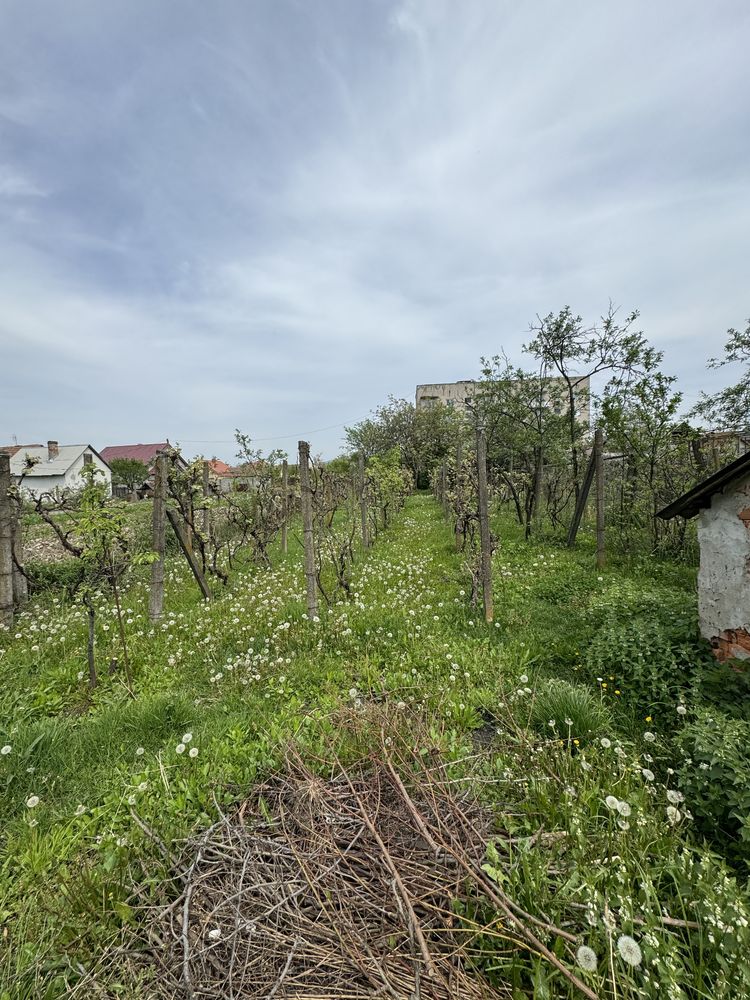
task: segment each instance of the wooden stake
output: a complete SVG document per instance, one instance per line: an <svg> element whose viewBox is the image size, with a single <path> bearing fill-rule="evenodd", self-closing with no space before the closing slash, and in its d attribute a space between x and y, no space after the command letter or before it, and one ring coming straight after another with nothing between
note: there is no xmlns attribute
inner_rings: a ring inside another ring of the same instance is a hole
<svg viewBox="0 0 750 1000"><path fill-rule="evenodd" d="M568 535L567 544L570 548L574 546L586 506L595 473L595 449L592 449L586 470L582 486L575 509L573 519L570 526Z"/></svg>
<svg viewBox="0 0 750 1000"><path fill-rule="evenodd" d="M456 551L462 551L464 543L464 535L462 527L461 513L462 509L462 491L460 483L462 473L463 455L462 441L459 439L456 448L456 484L457 510L455 526L454 530L455 534L455 545Z"/></svg>
<svg viewBox="0 0 750 1000"><path fill-rule="evenodd" d="M367 512L365 458L364 453L360 453L358 457L358 485L360 512L362 544L364 548L368 548L370 543L369 538L368 511Z"/></svg>
<svg viewBox="0 0 750 1000"><path fill-rule="evenodd" d="M596 487L596 527L597 549L597 568L602 569L606 563L605 550L605 527L604 504L604 470L603 447L603 432L599 427L595 432L594 447Z"/></svg>
<svg viewBox="0 0 750 1000"><path fill-rule="evenodd" d="M152 521L152 550L158 554L158 559L151 564L151 586L149 600L149 617L152 622L160 619L163 611L165 554L166 506L167 466L167 458L165 454L159 453L156 458L154 475Z"/></svg>
<svg viewBox="0 0 750 1000"><path fill-rule="evenodd" d="M10 628L14 619L13 566L13 502L10 496L11 483L10 464L10 455L0 454L0 624Z"/></svg>
<svg viewBox="0 0 750 1000"><path fill-rule="evenodd" d="M166 507L166 514L178 539L181 548L185 556L202 593L206 600L211 600L211 592L203 575L201 568L189 543L187 532L180 521L179 517L175 511Z"/></svg>
<svg viewBox="0 0 750 1000"><path fill-rule="evenodd" d="M281 486L282 496L282 507L281 550L285 555L288 550L288 540L289 496L288 463L287 459L282 460Z"/></svg>
<svg viewBox="0 0 750 1000"><path fill-rule="evenodd" d="M309 463L309 443L304 441L298 441L299 469L304 548L304 564L307 594L307 613L310 620L316 619L318 615L317 594L317 581L315 567L315 555L313 529L312 498Z"/></svg>
<svg viewBox="0 0 750 1000"><path fill-rule="evenodd" d="M210 471L209 462L204 460L202 472L203 474L203 480L202 484L204 501L208 501L210 497ZM211 525L210 510L207 505L203 511L203 533L206 544L210 541L211 533Z"/></svg>
<svg viewBox="0 0 750 1000"><path fill-rule="evenodd" d="M486 622L491 623L493 619L493 610L491 548L491 539L489 521L487 475L487 446L484 426L480 425L477 429L477 457L478 491L481 555L481 579L485 617Z"/></svg>

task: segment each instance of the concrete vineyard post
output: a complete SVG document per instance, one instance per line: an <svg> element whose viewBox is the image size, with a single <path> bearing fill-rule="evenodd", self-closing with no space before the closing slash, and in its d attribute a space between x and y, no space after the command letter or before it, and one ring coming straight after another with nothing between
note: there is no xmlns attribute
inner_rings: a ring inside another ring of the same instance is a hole
<svg viewBox="0 0 750 1000"><path fill-rule="evenodd" d="M282 553L286 554L288 550L288 537L289 501L289 488L288 465L287 459L283 459L282 463L281 478L282 507L281 546Z"/></svg>
<svg viewBox="0 0 750 1000"><path fill-rule="evenodd" d="M161 453L156 456L154 475L152 521L152 548L158 557L151 565L151 585L149 601L149 617L152 622L160 619L162 614L164 594L165 545L166 515L167 456Z"/></svg>
<svg viewBox="0 0 750 1000"><path fill-rule="evenodd" d="M0 625L12 627L14 616L13 573L13 502L10 496L11 480L9 455L0 455Z"/></svg>
<svg viewBox="0 0 750 1000"><path fill-rule="evenodd" d="M603 445L603 433L601 429L597 429L595 433L594 447L595 461L596 493L596 510L597 568L602 569L606 562L605 549L605 526L604 503L604 468Z"/></svg>
<svg viewBox="0 0 750 1000"><path fill-rule="evenodd" d="M312 494L310 480L309 455L309 443L304 441L298 441L299 461L299 472L303 529L304 555L304 567L306 580L307 600L307 613L310 621L318 617L317 593L317 581L315 567L315 555L313 529Z"/></svg>
<svg viewBox="0 0 750 1000"><path fill-rule="evenodd" d="M481 556L480 572L483 596L485 619L490 624L493 620L492 570L491 559L491 539L489 521L487 476L487 449L485 431L484 427L480 425L477 429L477 456L478 496Z"/></svg>
<svg viewBox="0 0 750 1000"><path fill-rule="evenodd" d="M369 548L369 543L368 510L367 512L365 458L364 453L360 453L358 457L358 485L360 512L362 544L364 548Z"/></svg>

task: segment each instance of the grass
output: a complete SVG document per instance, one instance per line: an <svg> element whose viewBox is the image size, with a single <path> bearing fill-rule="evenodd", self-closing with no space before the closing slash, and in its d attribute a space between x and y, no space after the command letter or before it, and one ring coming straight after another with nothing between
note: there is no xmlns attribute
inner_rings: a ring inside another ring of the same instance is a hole
<svg viewBox="0 0 750 1000"><path fill-rule="evenodd" d="M165 842L179 841L242 798L253 783L279 767L292 740L311 762L333 745L343 761L362 753L361 738L341 723L341 712L389 700L420 717L440 753L455 761L456 773L491 802L509 833L545 846L532 849L488 847L488 865L522 907L568 923L602 960L588 981L608 996L741 996L736 984L750 983L746 967L748 895L724 862L695 840L682 802L679 822L669 823L667 789L678 795L673 731L682 723L675 709L707 652L695 635L694 570L665 563L617 564L597 574L589 537L573 552L550 539L526 543L512 524L500 520L501 548L495 560L495 623L488 626L468 603L468 586L449 530L432 498L418 494L353 569L353 600L322 612L319 624L306 622L300 548L272 552L273 571L244 567L212 603L201 602L187 570L177 558L169 563L165 617L157 628L148 623L146 578L136 580L124 598L137 697L130 700L118 672L110 676L105 667L119 652L109 601L100 597L97 643L103 682L91 696L84 685L86 619L78 606L47 594L19 616L14 634L1 640L0 741L12 749L0 758L0 803L4 820L0 865L0 914L5 928L0 979L0 1000L73 996L88 971L97 968L103 995L135 998L146 988L116 965L99 966L106 949L129 937L132 886L157 886L167 873L133 812ZM516 985L520 995L565 996L564 987L535 957L500 951L492 938L480 963L483 975ZM633 970L612 952L621 933L637 935L644 953L643 966ZM663 910L675 919L704 920L701 932L663 928ZM478 732L491 744L480 764L461 764L475 753Z"/></svg>

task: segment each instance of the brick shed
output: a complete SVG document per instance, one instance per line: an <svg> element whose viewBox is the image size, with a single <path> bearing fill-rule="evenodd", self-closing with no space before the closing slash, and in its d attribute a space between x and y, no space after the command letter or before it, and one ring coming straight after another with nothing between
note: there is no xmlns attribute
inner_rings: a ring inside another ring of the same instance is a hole
<svg viewBox="0 0 750 1000"><path fill-rule="evenodd" d="M704 480L659 512L658 516L664 519L680 516L687 518L698 517L698 538L700 549L700 566L698 578L700 633L713 644L718 659L750 659L750 451Z"/></svg>

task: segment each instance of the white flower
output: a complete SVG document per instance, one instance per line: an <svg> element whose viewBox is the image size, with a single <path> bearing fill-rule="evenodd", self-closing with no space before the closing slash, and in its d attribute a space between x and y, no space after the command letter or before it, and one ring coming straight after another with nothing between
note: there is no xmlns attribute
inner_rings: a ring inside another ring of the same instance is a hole
<svg viewBox="0 0 750 1000"><path fill-rule="evenodd" d="M666 810L668 822L672 825L677 824L681 818L681 813L675 806L669 805Z"/></svg>
<svg viewBox="0 0 750 1000"><path fill-rule="evenodd" d="M0 750L0 754L5 755L7 755L11 753L12 749L11 745L5 745Z"/></svg>
<svg viewBox="0 0 750 1000"><path fill-rule="evenodd" d="M193 735L191 732L188 732L184 734L182 738L182 742L186 744L192 741Z"/></svg>
<svg viewBox="0 0 750 1000"><path fill-rule="evenodd" d="M79 816L86 812L87 807L83 804L79 804L76 808L74 812L74 816Z"/></svg>
<svg viewBox="0 0 750 1000"><path fill-rule="evenodd" d="M144 780L138 784L137 789L140 793L146 790L148 786L148 782Z"/></svg>
<svg viewBox="0 0 750 1000"><path fill-rule="evenodd" d="M33 795L28 798L26 802L26 806L30 809L34 808L39 804L40 800L37 795Z"/></svg>
<svg viewBox="0 0 750 1000"><path fill-rule="evenodd" d="M617 947L620 955L626 963L634 967L640 966L642 959L642 954L641 949L637 942L631 937L627 935L621 935L617 941Z"/></svg>
<svg viewBox="0 0 750 1000"><path fill-rule="evenodd" d="M608 795L605 799L605 803L610 810L617 810L619 806L619 801L616 797L612 795Z"/></svg>
<svg viewBox="0 0 750 1000"><path fill-rule="evenodd" d="M175 752L178 754L183 754L186 748L184 743L180 743L175 747Z"/></svg>
<svg viewBox="0 0 750 1000"><path fill-rule="evenodd" d="M198 755L198 747L194 746L190 748L189 753L189 757L194 758Z"/></svg>
<svg viewBox="0 0 750 1000"><path fill-rule="evenodd" d="M644 778L648 781L654 781L655 777L654 772L647 768L642 768L641 772Z"/></svg>
<svg viewBox="0 0 750 1000"><path fill-rule="evenodd" d="M649 731L645 731L643 735L644 740L647 742L655 742L656 738L655 734Z"/></svg>
<svg viewBox="0 0 750 1000"><path fill-rule="evenodd" d="M687 710L685 706L683 705L678 705L676 710L679 715L684 716L687 714Z"/></svg>
<svg viewBox="0 0 750 1000"><path fill-rule="evenodd" d="M527 675L526 674L522 674L519 679L521 684L527 684L529 679Z"/></svg>
<svg viewBox="0 0 750 1000"><path fill-rule="evenodd" d="M576 952L576 958L580 967L586 971L593 972L598 968L598 959L596 954L589 946L581 945Z"/></svg>
<svg viewBox="0 0 750 1000"><path fill-rule="evenodd" d="M625 801L618 801L617 809L621 816L626 817L630 816L632 811L630 805Z"/></svg>
<svg viewBox="0 0 750 1000"><path fill-rule="evenodd" d="M611 740L605 737L604 737L600 739L600 744L603 748L607 749L611 747Z"/></svg>
<svg viewBox="0 0 750 1000"><path fill-rule="evenodd" d="M684 801L684 795L678 791L674 790L668 790L666 794L669 802L674 805L677 805Z"/></svg>
<svg viewBox="0 0 750 1000"><path fill-rule="evenodd" d="M354 700L358 697L358 692L356 688L351 688L348 693L349 693L349 697Z"/></svg>
<svg viewBox="0 0 750 1000"><path fill-rule="evenodd" d="M139 756L143 755L145 753L145 749L142 747L138 747L135 752L136 755Z"/></svg>
<svg viewBox="0 0 750 1000"><path fill-rule="evenodd" d="M222 937L222 932L220 928L216 927L211 929L208 933L209 939L213 940L217 940Z"/></svg>

